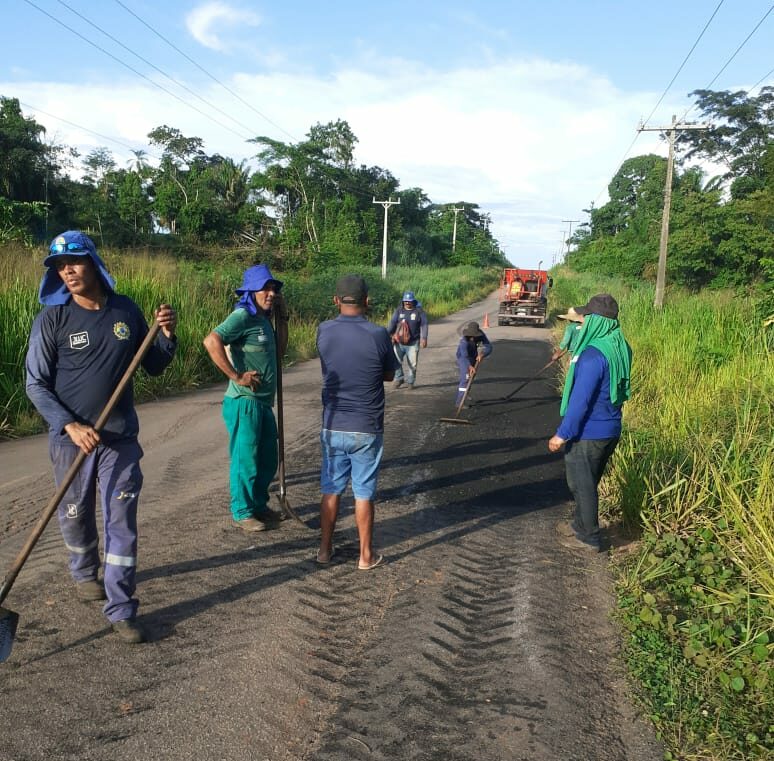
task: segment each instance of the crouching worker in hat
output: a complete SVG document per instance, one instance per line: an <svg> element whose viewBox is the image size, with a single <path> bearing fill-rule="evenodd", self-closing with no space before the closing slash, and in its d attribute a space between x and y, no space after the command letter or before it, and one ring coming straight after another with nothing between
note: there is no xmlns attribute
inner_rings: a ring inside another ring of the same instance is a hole
<svg viewBox="0 0 774 761"><path fill-rule="evenodd" d="M67 231L56 237L50 247L38 297L44 308L33 322L26 361L26 393L49 426L49 446L57 484L61 483L80 450L87 456L58 508L59 526L70 555L69 565L79 599L86 601L106 600L103 610L117 635L130 644L146 640L145 630L137 620L138 600L134 597L137 556L137 507L143 479L139 463L143 453L138 441L138 421L130 385L100 432L93 428L149 330L139 307L129 298L115 292L114 283L90 238L79 231ZM164 303L154 313L162 331L141 362L150 375L160 375L173 358L176 347L176 312ZM96 518L96 490L99 486L104 524L104 581L98 579L100 564Z"/></svg>
<svg viewBox="0 0 774 761"><path fill-rule="evenodd" d="M339 311L338 318L321 323L318 328L316 342L322 370L322 423L320 436L322 455L321 480L321 538L316 560L321 566L330 563L334 555L333 536L342 495L350 481L355 501L355 515L360 547L358 570L370 570L381 565L384 558L373 549L373 527L378 473L383 451L385 393L383 384L392 380L399 365L387 330L365 319L369 289L363 277L353 274L340 278L336 284L334 301Z"/></svg>
<svg viewBox="0 0 774 761"><path fill-rule="evenodd" d="M459 405L464 395L468 383L477 370L478 366L484 358L491 354L492 348L490 341L480 328L478 322L472 321L465 324L462 329L461 338L456 351L456 360L459 372L459 379L455 404Z"/></svg>
<svg viewBox="0 0 774 761"><path fill-rule="evenodd" d="M285 516L269 507L269 487L276 473L278 465L277 427L273 409L277 382L277 342L270 318L273 310L278 310L279 352L283 355L287 347L287 311L280 293L283 283L275 279L266 264L258 264L244 271L242 285L235 291L239 298L232 313L206 337L203 343L213 362L229 380L221 408L229 439L230 471L230 508L234 524L245 531L254 532L275 528Z"/></svg>
<svg viewBox="0 0 774 761"><path fill-rule="evenodd" d="M420 348L427 348L428 324L427 318L413 291L403 292L401 305L394 311L386 329L392 336L394 351L400 365L395 374L394 386L399 389L404 383L403 361L405 357L407 366L405 377L406 388L410 390L414 388Z"/></svg>
<svg viewBox="0 0 774 761"><path fill-rule="evenodd" d="M593 296L585 306L575 307L575 312L584 318L567 372L560 412L564 419L547 445L552 453L564 449L567 482L575 500L574 520L561 522L557 527L560 543L568 547L599 552L603 548L598 519L598 486L609 458L615 450L621 434L622 406L630 395L630 376L632 352L622 333L618 319L618 304L610 294Z"/></svg>

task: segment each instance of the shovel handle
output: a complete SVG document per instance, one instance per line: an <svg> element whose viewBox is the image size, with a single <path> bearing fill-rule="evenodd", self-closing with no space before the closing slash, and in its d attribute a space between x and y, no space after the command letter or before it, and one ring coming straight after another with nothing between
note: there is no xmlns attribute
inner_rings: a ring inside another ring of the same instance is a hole
<svg viewBox="0 0 774 761"><path fill-rule="evenodd" d="M67 491L87 456L83 451L79 450L78 454L54 494L51 498L6 576L0 589L0 604L5 599L20 571ZM146 336L93 427L98 433L104 427L117 403L126 390L133 376L156 337L160 329L159 323L154 320Z"/></svg>

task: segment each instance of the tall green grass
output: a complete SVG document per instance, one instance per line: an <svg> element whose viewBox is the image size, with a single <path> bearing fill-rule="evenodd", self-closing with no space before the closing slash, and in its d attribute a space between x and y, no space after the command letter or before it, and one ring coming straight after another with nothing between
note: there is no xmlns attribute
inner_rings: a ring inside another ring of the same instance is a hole
<svg viewBox="0 0 774 761"><path fill-rule="evenodd" d="M774 750L774 681L771 666L774 647L774 355L770 333L753 301L726 293L688 294L672 290L662 310L653 309L653 289L647 284L627 285L562 271L555 272L554 307L583 304L594 293L611 292L620 300L622 329L634 349L632 398L624 408L624 433L601 489L606 513L643 537L638 554L620 567L620 599L623 621L630 633L627 646L630 665L645 688L654 721L668 744L672 758L731 759L767 758Z"/></svg>
<svg viewBox="0 0 774 761"><path fill-rule="evenodd" d="M235 301L234 289L241 283L242 267L226 260L220 267L141 252L100 251L117 283L117 290L135 300L149 320L159 303L168 302L178 310L178 350L174 361L163 375L153 378L139 372L135 381L136 396L141 400L184 391L223 380L222 374L213 365L202 346L202 339L227 316ZM42 272L43 251L19 247L4 249L0 254L0 438L8 438L42 430L42 423L27 399L24 390L24 360L31 323L41 307L37 302L37 291ZM384 281L378 268L362 268L357 271L369 282L372 320L384 323L407 287L416 291L431 319L450 313L487 295L497 284L500 272L469 267L446 269L393 267ZM305 274L273 272L286 283L283 290L291 313L288 362L314 357L317 324L337 314L332 299L337 278L347 270Z"/></svg>

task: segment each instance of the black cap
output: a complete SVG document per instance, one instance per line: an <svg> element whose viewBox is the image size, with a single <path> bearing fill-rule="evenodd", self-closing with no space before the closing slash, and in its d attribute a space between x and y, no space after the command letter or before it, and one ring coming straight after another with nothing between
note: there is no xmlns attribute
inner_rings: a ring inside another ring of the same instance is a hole
<svg viewBox="0 0 774 761"><path fill-rule="evenodd" d="M607 318L614 319L618 319L619 308L618 303L612 295L608 294L599 294L590 298L586 305L574 307L575 312L580 315L596 314Z"/></svg>
<svg viewBox="0 0 774 761"><path fill-rule="evenodd" d="M350 274L342 277L336 283L335 295L339 298L342 303L347 304L365 305L368 294L368 287L365 280L361 276L354 274Z"/></svg>

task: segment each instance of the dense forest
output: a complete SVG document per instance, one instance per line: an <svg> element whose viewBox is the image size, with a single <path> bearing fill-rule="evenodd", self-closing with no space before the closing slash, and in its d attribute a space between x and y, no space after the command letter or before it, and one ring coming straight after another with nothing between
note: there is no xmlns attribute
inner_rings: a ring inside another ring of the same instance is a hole
<svg viewBox="0 0 774 761"><path fill-rule="evenodd" d="M668 281L696 290L705 287L748 287L769 296L774 288L774 87L764 87L755 98L744 92L699 90L691 93L709 129L678 133L676 143L679 163L674 174L668 254ZM667 165L667 159L651 154L633 157L624 162L609 184L609 201L601 207L589 209L590 222L580 225L573 237L575 248L567 261L573 269L634 278L655 279ZM693 161L723 167L722 173L709 178Z"/></svg>
<svg viewBox="0 0 774 761"><path fill-rule="evenodd" d="M47 142L44 127L22 113L18 99L0 96L0 240L42 241L68 227L89 230L100 247L184 247L187 253L214 249L245 248L284 271L317 271L341 265L373 265L381 261L385 209L376 201L400 201L389 208L389 256L394 264L446 266L462 265L501 266L506 263L504 255L489 232L489 219L476 204L462 199L454 204L465 208L457 223L449 205L433 204L421 188L399 189L399 179L380 166L356 166L353 159L357 138L344 120L314 125L301 143L285 143L263 136L253 138L255 171L245 162L205 152L202 138L185 136L179 129L162 124L147 135L149 150L135 150L128 165L120 168L110 150L101 146L82 157L72 148Z"/></svg>

